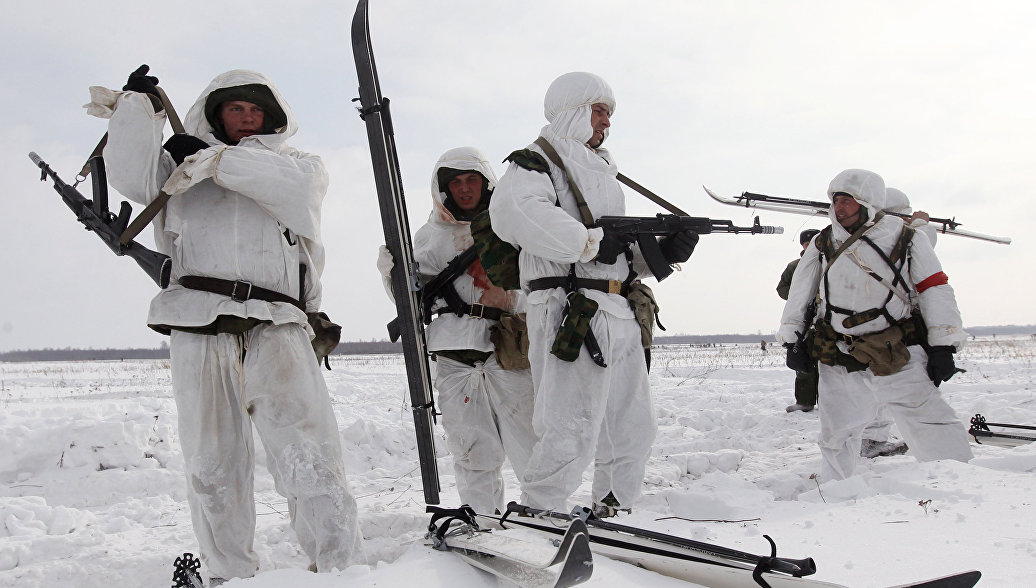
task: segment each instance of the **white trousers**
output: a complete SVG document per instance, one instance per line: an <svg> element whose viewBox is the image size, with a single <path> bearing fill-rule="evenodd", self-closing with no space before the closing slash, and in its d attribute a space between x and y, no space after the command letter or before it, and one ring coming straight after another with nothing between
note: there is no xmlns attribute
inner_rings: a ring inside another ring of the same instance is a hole
<svg viewBox="0 0 1036 588"><path fill-rule="evenodd" d="M821 474L824 480L843 479L853 475L858 461L863 430L874 421L882 404L886 404L912 454L920 461L951 459L967 462L972 456L966 430L952 408L946 403L926 373L927 356L921 346L910 346L910 361L900 372L887 376L875 376L870 369L849 373L843 367L818 364L821 431L819 441L823 462Z"/></svg>
<svg viewBox="0 0 1036 588"><path fill-rule="evenodd" d="M297 324L274 325L262 324L241 335L197 335L173 330L171 338L171 370L192 520L203 563L211 576L226 578L254 576L259 562L253 547L255 516L253 489L254 450L252 428L253 422L265 449L268 467L278 492L286 498L293 527L301 545L319 572L363 562L356 503L346 485L337 426L328 393L304 328Z"/></svg>
<svg viewBox="0 0 1036 588"><path fill-rule="evenodd" d="M889 437L891 427L894 421L886 406L880 405L876 418L862 431L862 439L880 442L886 442Z"/></svg>
<svg viewBox="0 0 1036 588"><path fill-rule="evenodd" d="M584 346L575 362L565 362L550 353L564 310L563 300L551 297L546 303L530 305L527 314L530 343L529 355L536 397L533 423L538 439L522 481L522 503L537 508L568 511L567 500L580 484L584 470L592 461L595 465L591 499L598 503L610 492L626 508L641 496L645 469L657 429L639 326L633 318L621 319L600 310L592 318L591 327L603 352L607 368L593 364Z"/></svg>
<svg viewBox="0 0 1036 588"><path fill-rule="evenodd" d="M497 362L495 355L491 355L486 362L470 366L442 356L437 357L435 382L449 449L454 459L454 468L460 499L480 513L493 513L495 509L504 510L504 484L501 469L506 457L520 481L535 442L532 424L534 395L530 370L504 370Z"/></svg>

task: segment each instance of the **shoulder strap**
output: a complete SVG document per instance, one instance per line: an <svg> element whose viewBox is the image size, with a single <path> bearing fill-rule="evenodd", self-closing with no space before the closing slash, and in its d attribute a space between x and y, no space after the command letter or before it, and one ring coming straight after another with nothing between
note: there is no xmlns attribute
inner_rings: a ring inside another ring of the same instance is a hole
<svg viewBox="0 0 1036 588"><path fill-rule="evenodd" d="M546 160L538 153L529 149L522 149L514 151L503 160L506 162L511 162L516 164L525 169L549 174L549 166Z"/></svg>
<svg viewBox="0 0 1036 588"><path fill-rule="evenodd" d="M827 274L832 264L848 247L859 239L871 228L875 226L885 215L884 211L878 211L875 216L873 223L869 226L865 224L857 229L840 247L828 256L827 264L822 275L822 279L825 284L825 291L830 292L827 286ZM817 246L823 255L827 255L831 247L831 238L832 230L831 225L822 230L816 241ZM830 321L831 307L829 299L825 305L826 310L825 319ZM814 291L814 299L818 292ZM819 288L819 280L816 288ZM823 248L821 247L823 238Z"/></svg>
<svg viewBox="0 0 1036 588"><path fill-rule="evenodd" d="M544 137L540 136L533 142L543 150L549 159L565 173L566 179L574 195L581 219L582 223L588 227L592 227L595 222L587 204L578 186L570 177L562 160L554 148Z"/></svg>

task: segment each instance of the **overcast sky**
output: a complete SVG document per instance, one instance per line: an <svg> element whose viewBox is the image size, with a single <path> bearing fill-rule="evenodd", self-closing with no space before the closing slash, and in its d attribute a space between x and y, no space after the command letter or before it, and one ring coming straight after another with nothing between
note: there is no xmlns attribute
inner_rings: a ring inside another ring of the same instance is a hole
<svg viewBox="0 0 1036 588"><path fill-rule="evenodd" d="M821 200L832 176L853 166L876 171L933 216L955 216L969 230L1014 238L1009 247L941 234L936 250L955 289L965 325L1036 324L1033 238L1036 70L1036 3L951 1L786 2L505 0L370 0L372 38L384 95L390 98L412 231L428 218L431 168L442 151L465 144L479 147L503 174L502 158L532 141L544 123L541 99L551 80L567 71L591 71L610 81L618 101L608 145L623 172L693 214L750 224L752 213L710 201L701 186L732 196L748 191ZM382 339L395 310L385 298L374 262L383 241L365 129L351 102L357 86L349 35L354 6L345 1L185 0L167 6L124 0L93 4L65 0L7 4L0 26L0 86L3 225L0 235L0 350L52 347L157 346L165 339L144 326L154 285L130 260L114 257L98 239L83 230L26 156L34 150L70 182L107 126L83 110L91 84L120 88L129 72L147 62L182 117L212 77L231 68L255 69L270 76L290 103L302 128L291 143L323 157L332 179L322 214L328 262L324 275L324 309L344 327L344 339ZM798 254L797 232L824 226L823 220L764 211L761 222L785 226L784 236L705 235L689 263L655 288L667 334L773 333L783 306L774 289L784 265ZM628 214L653 214L658 208L628 190Z"/></svg>

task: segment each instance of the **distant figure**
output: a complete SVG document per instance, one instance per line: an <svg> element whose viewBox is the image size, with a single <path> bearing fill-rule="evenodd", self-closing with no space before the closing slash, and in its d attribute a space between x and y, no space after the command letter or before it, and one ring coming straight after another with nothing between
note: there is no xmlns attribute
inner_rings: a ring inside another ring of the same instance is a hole
<svg viewBox="0 0 1036 588"><path fill-rule="evenodd" d="M765 340L761 340L761 350L765 355L766 351L766 342Z"/></svg>
<svg viewBox="0 0 1036 588"><path fill-rule="evenodd" d="M818 374L815 369L810 373L795 372L795 403L786 407L788 413L797 411L808 412L813 411L818 400ZM814 229L808 229L801 232L799 238L801 248L800 257L790 262L783 272L777 287L777 293L783 300L787 300L794 273L799 262L810 242L821 231Z"/></svg>

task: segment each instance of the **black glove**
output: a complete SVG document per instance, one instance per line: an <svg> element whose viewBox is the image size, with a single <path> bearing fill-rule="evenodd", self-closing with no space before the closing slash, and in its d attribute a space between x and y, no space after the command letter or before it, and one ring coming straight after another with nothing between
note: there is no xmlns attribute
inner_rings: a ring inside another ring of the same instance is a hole
<svg viewBox="0 0 1036 588"><path fill-rule="evenodd" d="M598 256L593 260L605 264L611 264L616 262L619 254L625 250L626 243L613 233L609 233L608 228L603 228L604 233L599 245Z"/></svg>
<svg viewBox="0 0 1036 588"><path fill-rule="evenodd" d="M684 230L668 236L660 240L659 244L666 262L670 264L681 263L686 262L693 252L699 238L696 232L689 230Z"/></svg>
<svg viewBox="0 0 1036 588"><path fill-rule="evenodd" d="M209 146L206 142L192 135L181 133L173 135L163 146L171 155L179 166L187 157L201 150L208 148Z"/></svg>
<svg viewBox="0 0 1036 588"><path fill-rule="evenodd" d="M789 343L784 345L787 350L786 366L799 373L810 374L816 372L816 363L810 356L805 344L801 342L793 344Z"/></svg>
<svg viewBox="0 0 1036 588"><path fill-rule="evenodd" d="M143 64L129 75L127 83L121 88L125 91L132 91L150 94L156 97L160 97L157 85L159 81L157 77L147 75L150 66Z"/></svg>
<svg viewBox="0 0 1036 588"><path fill-rule="evenodd" d="M941 382L949 380L957 371L953 357L955 350L953 346L933 346L928 351L927 373L932 382L938 387Z"/></svg>

